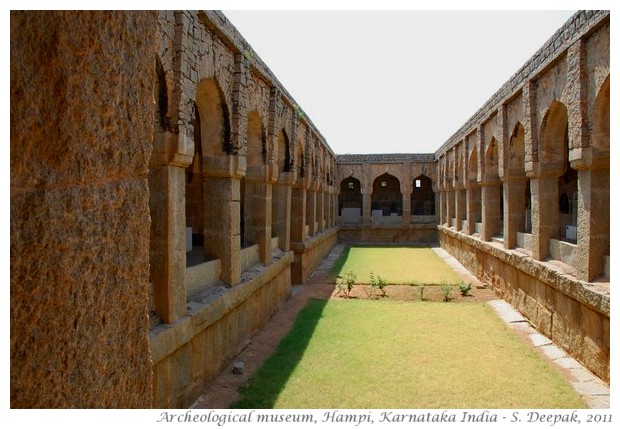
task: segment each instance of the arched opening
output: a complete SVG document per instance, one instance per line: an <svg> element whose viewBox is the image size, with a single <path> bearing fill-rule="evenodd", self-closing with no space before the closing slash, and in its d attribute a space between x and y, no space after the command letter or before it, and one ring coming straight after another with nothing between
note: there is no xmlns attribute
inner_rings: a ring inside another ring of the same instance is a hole
<svg viewBox="0 0 620 429"><path fill-rule="evenodd" d="M503 184L499 178L499 169L498 144L497 140L493 137L486 148L485 157L485 170L482 199L483 201L482 214L482 239L486 240L490 240L494 237L503 237L503 216L504 212L503 201Z"/></svg>
<svg viewBox="0 0 620 429"><path fill-rule="evenodd" d="M387 221L399 222L402 216L402 197L399 180L395 177L386 173L374 179L373 186L373 191L371 195L371 212L373 220L378 222ZM383 219L388 218L389 220Z"/></svg>
<svg viewBox="0 0 620 429"><path fill-rule="evenodd" d="M529 180L525 173L525 136L524 127L518 122L514 128L509 141L507 179L510 184L510 188L515 191L510 193L510 214L516 223L515 228L516 232L525 233L531 231L531 197L529 194Z"/></svg>
<svg viewBox="0 0 620 429"><path fill-rule="evenodd" d="M435 194L432 187L432 180L428 177L424 175L420 175L413 180L413 184L411 198L411 209L413 216L435 216Z"/></svg>
<svg viewBox="0 0 620 429"><path fill-rule="evenodd" d="M601 88L595 100L593 111L591 142L593 169L580 174L589 174L589 191L590 199L583 206L584 214L589 224L589 241L585 245L588 249L589 262L587 272L585 276L587 281L593 281L601 274L608 279L610 275L609 255L610 251L610 178L609 160L610 141L610 77L608 76Z"/></svg>
<svg viewBox="0 0 620 429"><path fill-rule="evenodd" d="M217 259L221 260L221 278L230 285L238 283L238 275L231 257L234 245L230 238L236 234L237 227L230 222L222 222L222 219L230 219L237 216L236 193L234 189L237 180L229 177L229 156L232 152L229 113L224 97L215 79L205 79L198 83L196 90L196 117L194 123L194 128L200 130L194 137L199 140L202 156L202 187L203 193L202 202L204 221L203 234L204 260L209 261Z"/></svg>
<svg viewBox="0 0 620 429"><path fill-rule="evenodd" d="M576 243L577 229L578 174L570 165L568 158L569 147L568 132L568 120L567 109L564 104L554 101L550 106L542 122L542 152L540 157L545 176L556 177L557 186L553 187L544 195L540 195L542 209L556 212L549 218L549 239L556 239Z"/></svg>
<svg viewBox="0 0 620 429"><path fill-rule="evenodd" d="M470 234L480 234L482 229L481 218L482 209L481 208L481 188L478 182L477 174L478 170L478 151L475 147L471 153L468 163L468 169L466 197L467 201L467 219L468 229Z"/></svg>
<svg viewBox="0 0 620 429"><path fill-rule="evenodd" d="M301 139L298 139L294 153L294 169L296 173L296 180L291 192L291 205L290 228L290 238L291 242L299 243L304 241L307 235L306 230L306 203L305 174L304 149Z"/></svg>
<svg viewBox="0 0 620 429"><path fill-rule="evenodd" d="M264 233L265 225L263 226L265 205L265 196L266 134L261 118L257 111L252 111L248 114L247 131L247 149L246 158L247 170L246 177L241 179L240 184L240 243L242 249L259 243L260 236Z"/></svg>
<svg viewBox="0 0 620 429"><path fill-rule="evenodd" d="M340 220L343 223L361 223L363 218L363 197L361 191L361 184L359 180L351 176L343 180L340 185L340 193L338 197L338 205Z"/></svg>
<svg viewBox="0 0 620 429"><path fill-rule="evenodd" d="M204 241L204 212L205 206L204 191L203 158L200 113L196 104L194 107L194 156L191 164L186 168L185 181L185 192L186 236L186 266L189 267L205 262Z"/></svg>
<svg viewBox="0 0 620 429"><path fill-rule="evenodd" d="M282 129L278 134L277 143L277 154L278 172L290 172L290 146L288 137L286 131Z"/></svg>

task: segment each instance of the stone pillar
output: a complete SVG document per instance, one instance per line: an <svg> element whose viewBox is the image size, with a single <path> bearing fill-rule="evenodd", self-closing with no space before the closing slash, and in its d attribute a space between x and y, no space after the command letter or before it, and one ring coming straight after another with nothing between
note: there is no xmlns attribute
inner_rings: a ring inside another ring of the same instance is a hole
<svg viewBox="0 0 620 429"><path fill-rule="evenodd" d="M446 220L446 209L447 211L446 202L446 192L442 190L438 192L439 198L439 223L440 225L444 225L446 223L445 218Z"/></svg>
<svg viewBox="0 0 620 429"><path fill-rule="evenodd" d="M186 261L185 236L185 169L181 167L166 165L151 169L149 173L150 204L151 224L151 247L150 276L153 286L153 306L158 315L167 323L172 323L186 314L186 299L185 276Z"/></svg>
<svg viewBox="0 0 620 429"><path fill-rule="evenodd" d="M317 220L316 216L317 212L316 208L317 208L317 191L311 188L306 191L306 223L308 226L308 236L315 236L317 231Z"/></svg>
<svg viewBox="0 0 620 429"><path fill-rule="evenodd" d="M532 199L532 258L539 260L543 260L547 258L549 254L549 238L558 238L559 212L558 177L546 177L544 178L532 178L530 182Z"/></svg>
<svg viewBox="0 0 620 429"><path fill-rule="evenodd" d="M446 191L446 200L447 198L446 207L446 213L447 218L446 220L448 228L452 226L452 220L454 216L455 210L454 212L455 206L455 194L454 190L450 190Z"/></svg>
<svg viewBox="0 0 620 429"><path fill-rule="evenodd" d="M482 183L481 201L482 211L482 224L481 239L485 241L490 241L492 237L498 235L500 232L501 225L500 218L500 200L501 186L496 182Z"/></svg>
<svg viewBox="0 0 620 429"><path fill-rule="evenodd" d="M273 228L272 235L279 236L279 246L282 251L290 251L291 231L291 197L292 191L290 185L286 183L274 183L272 191L272 222Z"/></svg>
<svg viewBox="0 0 620 429"><path fill-rule="evenodd" d="M475 233L476 223L481 215L481 190L477 183L469 183L466 189L466 212L467 226L466 233L471 235Z"/></svg>
<svg viewBox="0 0 620 429"><path fill-rule="evenodd" d="M241 249L240 230L240 178L208 177L205 184L205 216L204 245L206 255L211 259L220 259L222 266L222 280L232 286L239 283L241 271L239 254Z"/></svg>
<svg viewBox="0 0 620 429"><path fill-rule="evenodd" d="M317 198L316 196L317 201L316 205L317 215L317 232L322 232L325 227L325 221L324 200L325 192L321 189L317 193Z"/></svg>
<svg viewBox="0 0 620 429"><path fill-rule="evenodd" d="M526 203L525 199L526 179L524 178L517 180L506 179L503 186L504 202L504 228L503 232L504 242L504 248L509 249L516 247L517 231L525 231L525 217Z"/></svg>
<svg viewBox="0 0 620 429"><path fill-rule="evenodd" d="M363 218L363 225L365 226L369 226L372 224L371 209L371 193L365 192L362 193L363 199L363 208L362 212Z"/></svg>
<svg viewBox="0 0 620 429"><path fill-rule="evenodd" d="M244 208L246 220L244 219L244 237L247 242L259 245L259 257L261 262L266 265L270 263L271 259L271 237L272 185L261 181L256 181L246 178L245 183Z"/></svg>
<svg viewBox="0 0 620 429"><path fill-rule="evenodd" d="M402 193L402 223L408 226L411 222L411 193L413 192L408 192L406 191Z"/></svg>
<svg viewBox="0 0 620 429"><path fill-rule="evenodd" d="M456 201L455 202L455 215L456 221L455 230L459 231L462 230L462 225L466 215L466 191L461 188L457 188L455 192Z"/></svg>
<svg viewBox="0 0 620 429"><path fill-rule="evenodd" d="M576 263L580 279L589 282L593 281L604 272L604 257L610 253L610 170L605 168L590 170L578 170L578 208L577 253Z"/></svg>
<svg viewBox="0 0 620 429"><path fill-rule="evenodd" d="M306 221L306 189L300 185L298 185L292 189L291 209L291 224L290 228L291 242L296 242L300 243L304 241L306 237L306 227L305 229Z"/></svg>

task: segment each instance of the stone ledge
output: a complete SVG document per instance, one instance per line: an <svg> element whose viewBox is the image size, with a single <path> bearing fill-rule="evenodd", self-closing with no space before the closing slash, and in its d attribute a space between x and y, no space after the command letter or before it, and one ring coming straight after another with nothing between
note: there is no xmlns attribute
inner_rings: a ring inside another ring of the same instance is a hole
<svg viewBox="0 0 620 429"><path fill-rule="evenodd" d="M171 325L161 325L152 330L149 334L149 340L153 366L188 342L196 335L223 317L246 300L257 290L279 274L288 265L292 264L294 258L292 252L287 252L279 259L274 259L272 263L250 280L228 289L221 295L212 297L209 301L200 303L192 302L188 303L188 311L186 315Z"/></svg>
<svg viewBox="0 0 620 429"><path fill-rule="evenodd" d="M305 253L309 250L312 249L331 237L333 234L337 234L340 229L339 225L324 230L317 235L308 238L303 242L290 242L290 249L296 253Z"/></svg>
<svg viewBox="0 0 620 429"><path fill-rule="evenodd" d="M548 264L542 261L537 261L514 250L507 250L462 233L450 229L443 226L438 226L439 231L453 238L463 242L502 261L527 274L541 281L562 293L606 316L610 316L610 297L595 290L595 285L578 280L571 276L563 274L555 270Z"/></svg>

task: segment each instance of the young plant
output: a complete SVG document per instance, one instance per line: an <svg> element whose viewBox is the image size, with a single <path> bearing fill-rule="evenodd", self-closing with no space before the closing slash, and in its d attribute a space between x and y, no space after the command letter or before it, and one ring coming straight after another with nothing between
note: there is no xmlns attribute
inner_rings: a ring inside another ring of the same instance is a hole
<svg viewBox="0 0 620 429"><path fill-rule="evenodd" d="M342 276L338 276L337 281L337 286L339 293L344 293L345 297L348 298L350 297L350 293L355 283L357 276L354 272L349 271Z"/></svg>
<svg viewBox="0 0 620 429"><path fill-rule="evenodd" d="M466 296L468 295L471 288L471 283L467 284L463 282L461 282L459 286L459 289L462 296Z"/></svg>
<svg viewBox="0 0 620 429"><path fill-rule="evenodd" d="M387 284L385 279L378 275L375 278L374 272L371 270L370 276L371 286L373 290L379 289L380 293L381 291L381 296L383 297L387 296L385 290L386 284Z"/></svg>
<svg viewBox="0 0 620 429"><path fill-rule="evenodd" d="M443 283L441 287L443 294L443 301L445 302L449 302L451 299L451 295L452 289L451 285L447 284L448 283Z"/></svg>

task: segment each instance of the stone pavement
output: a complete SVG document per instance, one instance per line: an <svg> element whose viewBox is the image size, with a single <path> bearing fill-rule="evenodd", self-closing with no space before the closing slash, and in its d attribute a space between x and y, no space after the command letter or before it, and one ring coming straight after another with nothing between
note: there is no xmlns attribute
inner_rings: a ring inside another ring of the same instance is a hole
<svg viewBox="0 0 620 429"><path fill-rule="evenodd" d="M578 394L583 398L590 408L610 408L610 389L608 385L589 371L575 359L571 357L563 350L554 344L551 340L534 329L523 315L522 315L504 300L499 299L487 302L511 329L527 338L535 349L552 363L558 367Z"/></svg>

